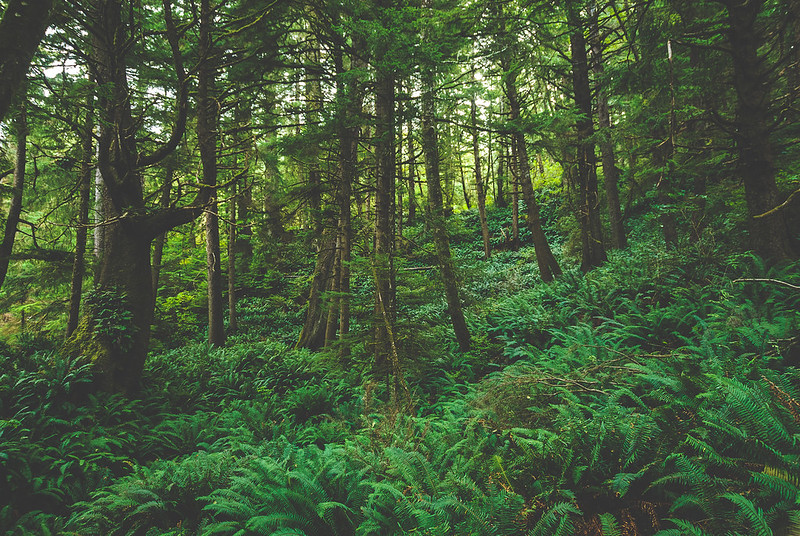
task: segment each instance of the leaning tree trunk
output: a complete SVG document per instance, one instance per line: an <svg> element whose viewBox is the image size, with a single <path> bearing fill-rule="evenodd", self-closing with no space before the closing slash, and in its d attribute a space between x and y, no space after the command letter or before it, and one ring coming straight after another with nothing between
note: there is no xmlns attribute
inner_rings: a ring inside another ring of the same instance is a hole
<svg viewBox="0 0 800 536"><path fill-rule="evenodd" d="M728 8L729 45L734 67L734 85L737 95L735 139L738 153L737 166L738 174L743 179L750 226L750 237L754 250L762 256L775 260L794 259L798 253L793 249L792 240L783 211L771 211L782 202L775 180L776 171L770 139L771 130L770 126L771 118L767 80L769 76L763 58L757 53L764 40L756 26L756 19L764 4L763 0L729 0L724 3Z"/></svg>
<svg viewBox="0 0 800 536"><path fill-rule="evenodd" d="M375 281L374 329L375 337L374 353L376 373L380 375L394 374L395 384L399 381L397 363L391 363L393 353L392 328L394 320L394 293L392 285L394 232L391 211L394 194L395 172L395 117L394 108L395 104L394 75L385 64L379 68L376 76L375 113L376 117L375 132L376 183L375 196L375 226L373 260L373 273ZM376 57L377 62L387 62L388 44L382 43ZM392 4L384 0L380 2L382 8L387 8Z"/></svg>
<svg viewBox="0 0 800 536"><path fill-rule="evenodd" d="M32 58L38 47L47 27L52 6L52 0L10 0L7 4L0 22L0 123L13 103L14 97L25 78Z"/></svg>
<svg viewBox="0 0 800 536"><path fill-rule="evenodd" d="M540 209L533 190L530 166L524 134L521 130L515 127L512 136L516 150L516 166L517 176L526 205L527 215L527 225L531 233L538 267L543 281L548 283L561 274L561 270L552 252L542 227ZM509 62L505 60L503 68L508 73L506 77L506 93L508 100L511 121L517 121L520 117L521 111L516 84L516 77L514 73L509 71Z"/></svg>
<svg viewBox="0 0 800 536"><path fill-rule="evenodd" d="M25 178L25 169L27 157L27 137L28 133L27 112L27 99L23 98L20 103L18 111L14 121L14 126L16 141L16 150L14 170L13 191L11 202L4 230L3 239L0 245L0 289L6 277L18 225L22 209L23 193Z"/></svg>
<svg viewBox="0 0 800 536"><path fill-rule="evenodd" d="M460 351L467 351L471 348L469 331L464 316L459 294L457 279L451 253L444 214L439 164L440 160L434 102L434 81L433 68L429 66L423 70L422 80L423 84L421 125L422 129L422 145L424 154L430 213L431 226L438 262L440 268L448 310Z"/></svg>

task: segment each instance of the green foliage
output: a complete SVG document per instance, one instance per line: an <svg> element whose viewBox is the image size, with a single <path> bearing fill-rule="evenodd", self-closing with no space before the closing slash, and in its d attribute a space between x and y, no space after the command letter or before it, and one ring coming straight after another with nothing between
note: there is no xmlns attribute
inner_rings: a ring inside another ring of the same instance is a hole
<svg viewBox="0 0 800 536"><path fill-rule="evenodd" d="M91 328L93 336L98 340L124 351L130 348L133 342L133 332L136 328L133 323L133 315L127 304L126 296L115 288L94 290L87 294L85 300L85 306L91 321Z"/></svg>
<svg viewBox="0 0 800 536"><path fill-rule="evenodd" d="M760 279L797 284L796 265L770 266L750 255L680 257L635 247L586 276L570 270L550 285L535 285L527 250L500 253L487 263L470 254L463 263L474 349L462 354L452 345L442 302L426 294L398 313L399 343L416 405L412 414L399 414L380 401L383 384L362 384L370 353L359 345L345 358L335 348L316 353L287 346L292 319L278 321L272 306L286 299L278 295L245 301L253 322L276 322L277 336L244 334L225 349L194 343L167 350L148 359L143 390L134 398L84 392L92 370L46 349L53 343L31 338L22 346L5 348L0 383L0 464L3 488L0 528L4 533L169 534L542 534L776 534L796 528L800 493L800 377L795 368L799 297L792 288ZM429 276L411 270L397 278L406 289L427 288ZM369 283L357 288L368 308Z"/></svg>

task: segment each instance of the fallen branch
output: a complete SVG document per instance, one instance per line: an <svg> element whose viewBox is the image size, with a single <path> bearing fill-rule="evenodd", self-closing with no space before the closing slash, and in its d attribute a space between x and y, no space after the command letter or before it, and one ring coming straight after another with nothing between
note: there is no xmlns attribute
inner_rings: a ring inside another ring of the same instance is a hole
<svg viewBox="0 0 800 536"><path fill-rule="evenodd" d="M733 280L734 283L745 282L765 282L772 283L780 285L796 290L800 290L800 286L795 285L784 281L774 279L766 278L743 278L739 279Z"/></svg>

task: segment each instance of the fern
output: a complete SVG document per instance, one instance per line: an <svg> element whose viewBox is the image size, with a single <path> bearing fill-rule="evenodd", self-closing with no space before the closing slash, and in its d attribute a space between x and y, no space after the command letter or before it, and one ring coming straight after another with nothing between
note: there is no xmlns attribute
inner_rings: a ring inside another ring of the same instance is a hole
<svg viewBox="0 0 800 536"><path fill-rule="evenodd" d="M739 511L746 519L749 523L753 536L773 536L773 532L768 525L764 517L764 512L744 496L732 493L727 493L721 496L728 500L738 507Z"/></svg>

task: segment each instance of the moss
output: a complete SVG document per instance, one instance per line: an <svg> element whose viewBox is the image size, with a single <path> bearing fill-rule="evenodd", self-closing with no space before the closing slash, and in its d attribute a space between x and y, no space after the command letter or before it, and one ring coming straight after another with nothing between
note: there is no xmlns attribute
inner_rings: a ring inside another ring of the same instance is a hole
<svg viewBox="0 0 800 536"><path fill-rule="evenodd" d="M99 340L95 335L90 317L86 315L81 318L73 334L66 340L62 348L62 353L68 358L81 358L84 363L91 363L98 379L98 388L109 391L116 391L111 380L115 366L113 362L114 351L109 344Z"/></svg>

